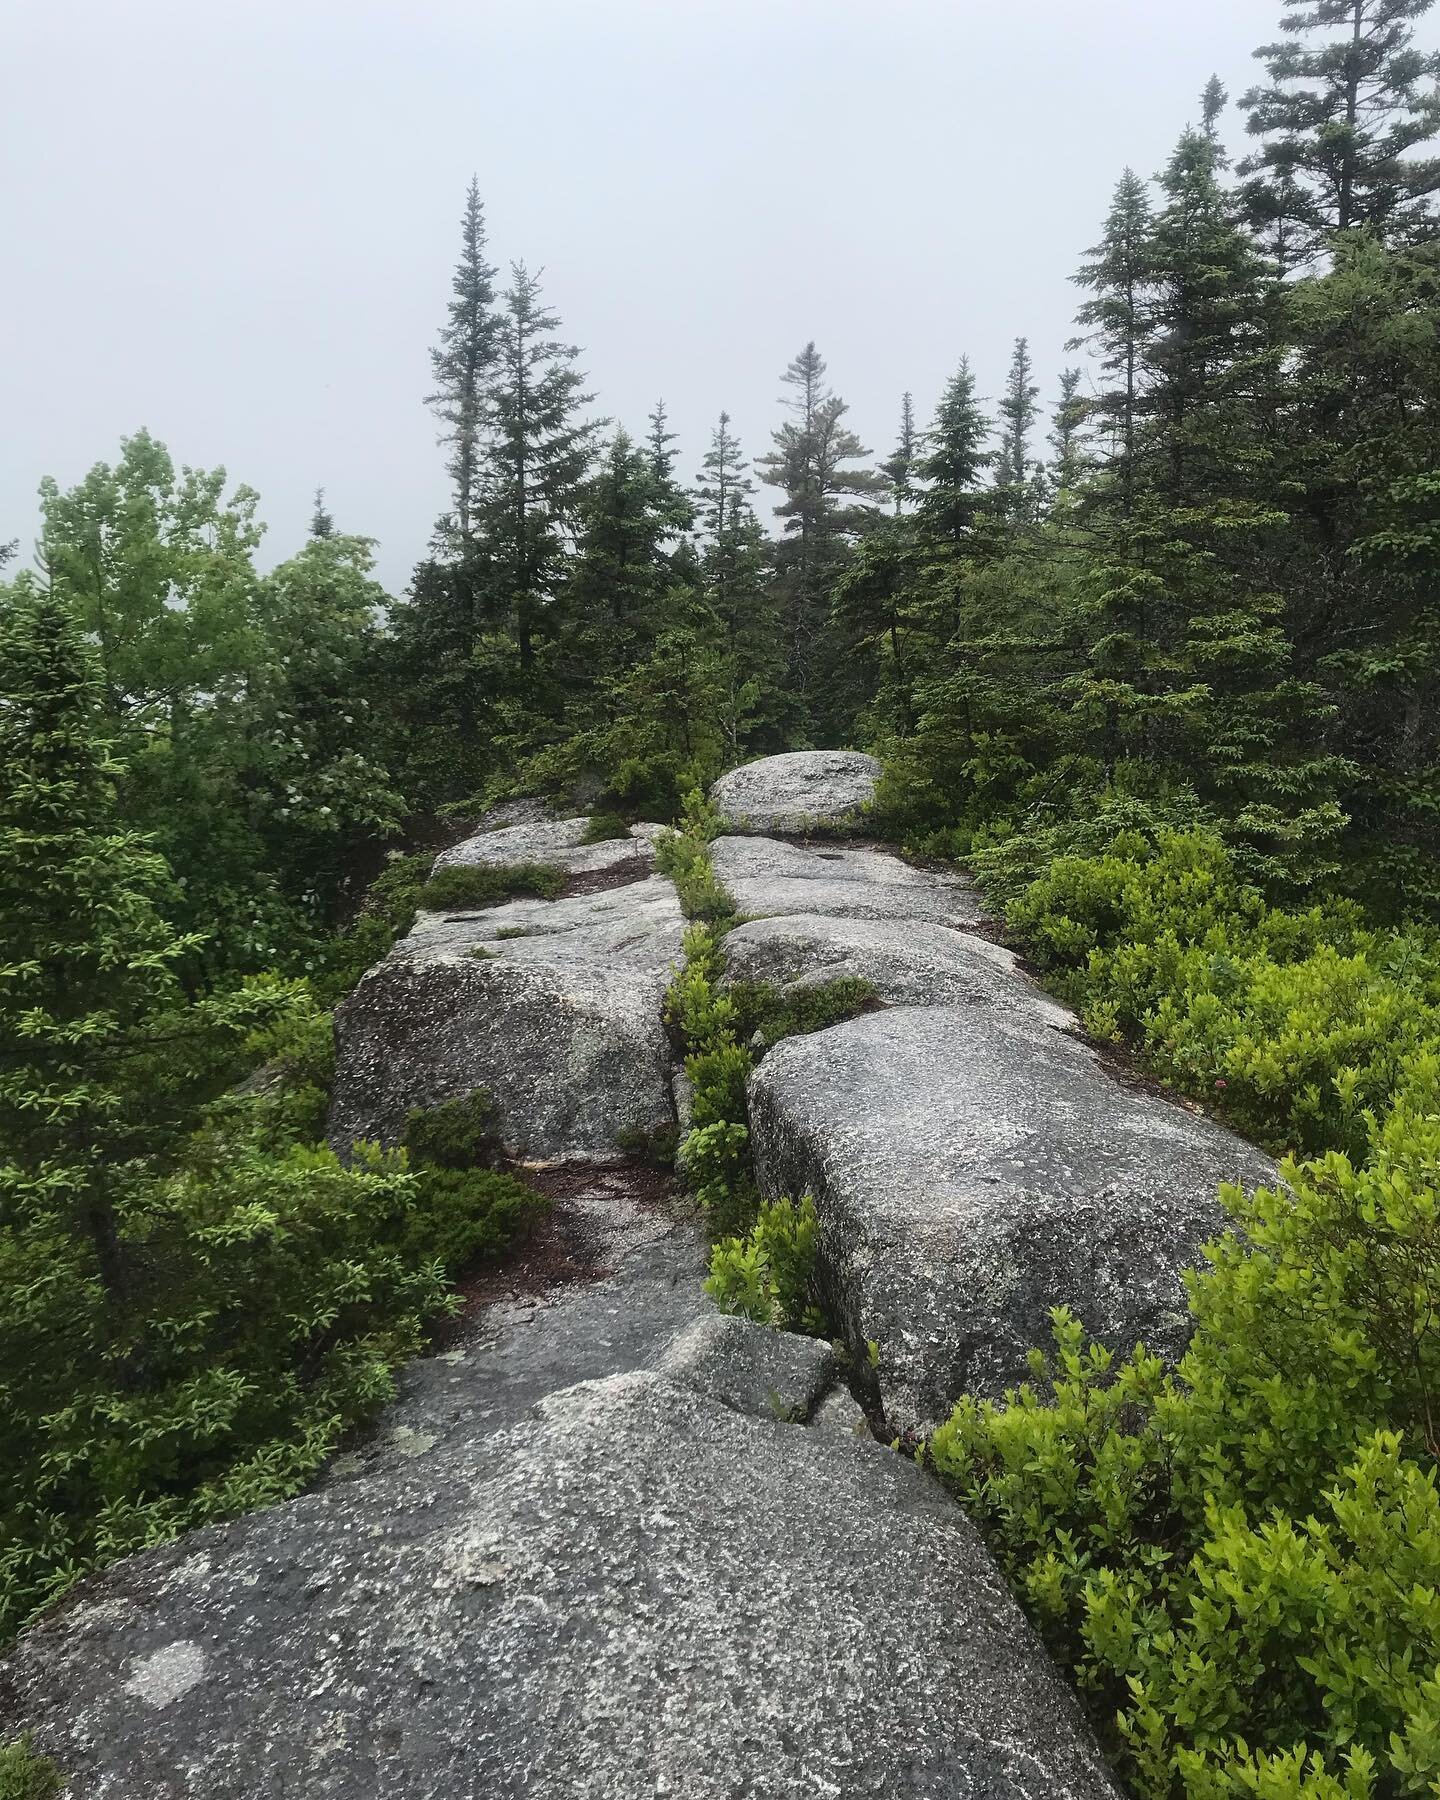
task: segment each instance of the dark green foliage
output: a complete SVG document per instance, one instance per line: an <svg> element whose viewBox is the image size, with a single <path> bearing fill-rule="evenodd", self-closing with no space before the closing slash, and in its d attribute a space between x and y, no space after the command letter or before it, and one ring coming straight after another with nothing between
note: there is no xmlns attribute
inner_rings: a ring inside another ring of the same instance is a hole
<svg viewBox="0 0 1440 1800"><path fill-rule="evenodd" d="M638 1126L628 1127L616 1134L616 1147L627 1155L657 1168L668 1169L674 1166L679 1144L679 1127L672 1125L650 1130Z"/></svg>
<svg viewBox="0 0 1440 1800"><path fill-rule="evenodd" d="M419 904L428 910L480 909L524 895L553 901L563 891L567 878L563 870L554 866L531 862L516 864L452 864L433 872L420 891Z"/></svg>
<svg viewBox="0 0 1440 1800"><path fill-rule="evenodd" d="M61 1791L62 1777L51 1760L34 1752L27 1737L0 1747L0 1800L53 1800Z"/></svg>
<svg viewBox="0 0 1440 1800"><path fill-rule="evenodd" d="M420 853L393 857L366 892L360 911L351 927L331 941L323 970L314 984L321 997L332 1004L347 994L366 970L384 957L395 941L407 934L413 925L434 857Z"/></svg>
<svg viewBox="0 0 1440 1800"><path fill-rule="evenodd" d="M765 983L731 982L725 990L735 1010L736 1031L741 1040L749 1041L757 1032L767 1048L787 1037L812 1033L845 1021L879 1004L873 984L859 977L841 976L830 980L791 985L783 992Z"/></svg>
<svg viewBox="0 0 1440 1800"><path fill-rule="evenodd" d="M487 1092L476 1090L467 1095L451 1099L432 1108L412 1111L407 1117L403 1141L412 1162L450 1170L493 1167L501 1160L493 1129L494 1109Z"/></svg>
<svg viewBox="0 0 1440 1800"><path fill-rule="evenodd" d="M585 844L592 844L606 841L627 839L630 835L629 826L619 814L614 812L604 812L591 815L581 841Z"/></svg>
<svg viewBox="0 0 1440 1800"><path fill-rule="evenodd" d="M1410 242L1433 231L1433 197L1440 188L1440 158L1413 154L1440 129L1440 97L1434 88L1440 57L1414 47L1414 23L1429 11L1433 0L1314 0L1280 19L1287 38L1257 51L1271 80L1244 95L1248 132L1263 142L1241 168L1250 215L1281 272L1322 252L1335 233L1358 229Z"/></svg>

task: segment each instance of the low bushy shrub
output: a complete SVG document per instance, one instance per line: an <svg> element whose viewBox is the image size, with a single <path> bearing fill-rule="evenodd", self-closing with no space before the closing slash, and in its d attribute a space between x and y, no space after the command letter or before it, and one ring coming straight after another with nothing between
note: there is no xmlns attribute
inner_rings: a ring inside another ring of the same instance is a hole
<svg viewBox="0 0 1440 1800"><path fill-rule="evenodd" d="M793 985L783 992L769 984L740 981L730 983L726 993L735 1011L736 1030L747 1041L757 1034L766 1048L788 1037L809 1034L843 1022L877 1006L879 1000L872 983L860 977L841 976L827 981Z"/></svg>
<svg viewBox="0 0 1440 1800"><path fill-rule="evenodd" d="M317 996L324 1004L332 1006L349 993L367 969L384 957L394 942L412 928L420 903L420 897L433 862L431 854L394 855L367 891L358 916L348 929L332 940L324 965L312 980Z"/></svg>
<svg viewBox="0 0 1440 1800"><path fill-rule="evenodd" d="M51 1760L34 1752L29 1739L19 1739L7 1745L0 1745L0 1800L55 1800L61 1791L62 1781L59 1771Z"/></svg>
<svg viewBox="0 0 1440 1800"><path fill-rule="evenodd" d="M561 868L536 862L513 864L453 864L434 871L420 892L419 904L428 910L477 909L499 904L514 898L531 896L546 900L555 900L565 888L567 877Z"/></svg>
<svg viewBox="0 0 1440 1800"><path fill-rule="evenodd" d="M1034 1621L1077 1680L1111 1752L1137 1792L1154 1800L1248 1795L1322 1800L1440 1792L1440 1500L1435 1489L1440 1418L1440 1064L1430 1063L1383 1127L1370 1122L1369 1161L1362 1168L1340 1153L1283 1168L1284 1186L1248 1198L1227 1192L1236 1230L1208 1250L1208 1268L1189 1282L1194 1342L1173 1375L1140 1348L1119 1366L1066 1312L1056 1312L1054 1354L1032 1356L1033 1381L998 1404L965 1400L929 1443L928 1455L986 1533Z"/></svg>
<svg viewBox="0 0 1440 1800"><path fill-rule="evenodd" d="M586 845L615 840L629 839L631 830L622 816L612 810L591 814L581 842Z"/></svg>
<svg viewBox="0 0 1440 1800"><path fill-rule="evenodd" d="M663 832L656 838L656 862L658 870L674 882L685 918L725 930L735 917L734 903L715 874L707 846L720 830L719 815L699 789L688 793L677 829Z"/></svg>
<svg viewBox="0 0 1440 1800"><path fill-rule="evenodd" d="M546 1199L499 1167L504 1157L494 1129L494 1109L486 1092L478 1090L428 1109L412 1111L407 1118L403 1141L416 1186L403 1240L405 1251L418 1260L437 1259L450 1277L479 1260L497 1256L529 1231L548 1207Z"/></svg>
<svg viewBox="0 0 1440 1800"><path fill-rule="evenodd" d="M824 1321L815 1288L815 1277L819 1226L812 1199L806 1195L798 1204L787 1198L759 1204L754 1224L745 1235L725 1237L713 1247L706 1289L722 1312L740 1315L776 1328L824 1335Z"/></svg>
<svg viewBox="0 0 1440 1800"><path fill-rule="evenodd" d="M1006 920L1097 1037L1126 1037L1167 1082L1218 1107L1246 1133L1276 1149L1365 1151L1368 1112L1383 1111L1399 1096L1419 1058L1440 1050L1440 952L1433 931L1369 928L1355 904L1339 900L1298 913L1274 907L1239 877L1229 852L1211 833L1121 833L1100 854L1061 856L1010 904Z"/></svg>

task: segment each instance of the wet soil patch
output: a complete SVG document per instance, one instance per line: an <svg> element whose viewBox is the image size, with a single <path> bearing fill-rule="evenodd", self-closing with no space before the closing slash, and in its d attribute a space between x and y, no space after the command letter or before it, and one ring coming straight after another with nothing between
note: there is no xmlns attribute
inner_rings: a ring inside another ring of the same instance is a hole
<svg viewBox="0 0 1440 1800"><path fill-rule="evenodd" d="M652 872L653 865L646 857L637 857L606 869L572 874L568 879L559 897L566 899L622 888L645 880Z"/></svg>
<svg viewBox="0 0 1440 1800"><path fill-rule="evenodd" d="M478 1312L497 1302L539 1299L557 1289L601 1279L614 1271L610 1253L621 1234L608 1241L582 1203L589 1201L631 1210L638 1215L672 1212L680 1194L672 1172L650 1165L573 1163L514 1170L517 1176L552 1203L527 1234L500 1262L488 1262L455 1278L455 1289L461 1300L461 1311L435 1331L435 1347L444 1348Z"/></svg>

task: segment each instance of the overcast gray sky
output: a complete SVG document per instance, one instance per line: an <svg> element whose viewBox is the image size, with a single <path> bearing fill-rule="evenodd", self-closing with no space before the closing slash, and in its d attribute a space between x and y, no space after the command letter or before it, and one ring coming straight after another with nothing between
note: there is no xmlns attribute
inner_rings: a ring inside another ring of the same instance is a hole
<svg viewBox="0 0 1440 1800"><path fill-rule="evenodd" d="M1214 71L1237 96L1252 79L1252 49L1276 36L1276 0L410 0L0 0L4 356L0 372L0 539L33 540L40 475L69 483L145 425L183 462L224 467L261 491L268 561L289 553L303 536L312 487L323 482L339 526L376 536L386 585L402 589L445 498L441 459L426 410L427 354L447 298L465 186L474 170L486 202L493 260L544 265L546 293L583 355L600 410L640 432L655 396L665 396L692 473L722 405L753 456L777 420L780 371L805 338L814 336L867 444L888 452L905 387L926 419L944 379L968 351L987 395L997 391L1014 335L1029 336L1048 402L1077 296L1068 279L1097 232L1120 168L1156 171Z"/></svg>

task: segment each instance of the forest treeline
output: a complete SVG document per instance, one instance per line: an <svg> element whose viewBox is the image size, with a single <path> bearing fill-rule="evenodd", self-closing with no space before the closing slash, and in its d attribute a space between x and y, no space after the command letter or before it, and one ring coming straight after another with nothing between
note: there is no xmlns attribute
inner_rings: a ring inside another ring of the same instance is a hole
<svg viewBox="0 0 1440 1800"><path fill-rule="evenodd" d="M1155 177L1124 171L1078 272L1076 337L1045 368L1021 336L994 404L980 396L964 350L939 396L898 396L894 447L862 446L814 342L784 369L782 417L765 445L742 445L720 410L698 469L682 470L663 403L635 433L596 417L579 356L526 266L492 264L479 185L471 184L429 391L448 470L449 503L403 597L375 582L371 540L316 499L308 541L262 573L257 495L137 434L68 492L46 481L36 562L0 584L0 1625L11 1631L89 1568L182 1528L293 1492L390 1390L390 1372L447 1306L448 1276L524 1227L540 1203L494 1163L481 1108L413 1120L406 1149L342 1164L322 1145L332 1006L411 918L429 848L504 796L537 793L576 811L675 820L692 875L708 869L697 789L733 763L780 749L859 744L885 761L875 824L921 854L966 859L1016 934L1091 1026L1276 1150L1300 1152L1284 1196L1234 1201L1237 1232L1192 1290L1197 1350L1174 1378L1143 1359L1118 1372L1062 1318L1055 1359L1013 1409L962 1408L936 1447L1041 1628L1076 1674L1118 1767L1146 1795L1360 1796L1431 1792L1440 1775L1440 1515L1436 1503L1440 913L1440 60L1414 42L1432 0L1316 0L1285 16L1240 107L1243 154L1227 145L1228 96L1214 79Z"/></svg>

